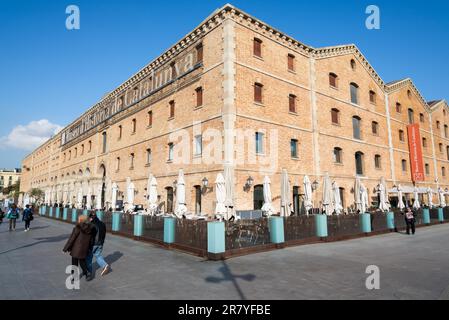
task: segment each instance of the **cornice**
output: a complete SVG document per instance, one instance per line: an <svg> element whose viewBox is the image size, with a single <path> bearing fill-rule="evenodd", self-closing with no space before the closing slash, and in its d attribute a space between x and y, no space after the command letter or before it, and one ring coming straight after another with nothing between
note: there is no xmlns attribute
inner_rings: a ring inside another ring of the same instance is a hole
<svg viewBox="0 0 449 320"><path fill-rule="evenodd" d="M449 111L449 107L446 101L444 100L442 100L438 102L432 106L431 107L429 106L431 113L435 112L436 111L440 108L442 107L446 109L448 111Z"/></svg>
<svg viewBox="0 0 449 320"><path fill-rule="evenodd" d="M423 105L429 113L432 111L428 104L410 78L406 78L406 79L396 82L392 84L387 84L385 85L386 91L389 95L390 94L399 90L405 87L410 86L412 90L419 99Z"/></svg>

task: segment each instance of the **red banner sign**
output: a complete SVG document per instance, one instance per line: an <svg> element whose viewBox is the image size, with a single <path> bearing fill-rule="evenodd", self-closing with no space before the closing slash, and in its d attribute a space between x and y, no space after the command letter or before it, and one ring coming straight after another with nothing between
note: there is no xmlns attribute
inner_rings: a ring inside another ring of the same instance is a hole
<svg viewBox="0 0 449 320"><path fill-rule="evenodd" d="M422 151L421 139L420 135L419 124L412 124L407 127L408 133L408 138L410 155L411 171L411 177L413 182L420 181L424 181L425 177L424 176L424 171Z"/></svg>

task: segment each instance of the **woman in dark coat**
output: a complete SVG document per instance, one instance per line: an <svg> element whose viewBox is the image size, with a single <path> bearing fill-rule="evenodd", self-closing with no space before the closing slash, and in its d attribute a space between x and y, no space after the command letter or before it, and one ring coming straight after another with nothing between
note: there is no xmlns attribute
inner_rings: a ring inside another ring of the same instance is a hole
<svg viewBox="0 0 449 320"><path fill-rule="evenodd" d="M72 258L72 265L81 267L82 271L81 277L86 274L86 280L88 281L92 280L91 274L88 271L86 260L89 252L93 248L96 231L95 227L87 221L87 216L80 216L77 225L73 229L72 233L65 246L63 250L65 253L69 251Z"/></svg>

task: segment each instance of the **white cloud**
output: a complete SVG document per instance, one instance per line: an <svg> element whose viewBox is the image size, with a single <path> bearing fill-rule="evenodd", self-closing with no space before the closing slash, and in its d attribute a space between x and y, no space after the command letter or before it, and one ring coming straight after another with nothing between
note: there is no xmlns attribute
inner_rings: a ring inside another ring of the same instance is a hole
<svg viewBox="0 0 449 320"><path fill-rule="evenodd" d="M26 125L19 125L12 129L12 131L6 136L0 138L0 148L12 148L24 150L29 151L33 150L48 140L52 136L56 134L62 130L61 126L52 123L46 119L41 119L43 120L33 121Z"/></svg>

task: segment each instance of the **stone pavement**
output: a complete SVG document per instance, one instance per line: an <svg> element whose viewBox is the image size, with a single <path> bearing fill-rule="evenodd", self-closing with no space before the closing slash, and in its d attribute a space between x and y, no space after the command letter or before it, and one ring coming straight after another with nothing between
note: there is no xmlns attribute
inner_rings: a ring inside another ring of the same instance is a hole
<svg viewBox="0 0 449 320"><path fill-rule="evenodd" d="M27 233L23 232L23 223L19 224L16 232L8 232L7 220L0 227L0 299L194 299L223 300L248 299L252 300L279 299L449 299L449 224L420 228L414 237L403 234L390 234L342 242L308 245L235 258L222 262L214 262L174 251L168 251L155 246L115 236L108 235L104 255L112 267L112 272L103 278L97 269L96 279L89 283L81 279L81 290L68 290L65 286L66 275L65 270L70 263L70 257L62 253L62 249L72 229L71 225L38 217L33 221L32 230ZM377 265L380 269L380 290L366 290L365 282L368 275L364 272L369 265Z"/></svg>

